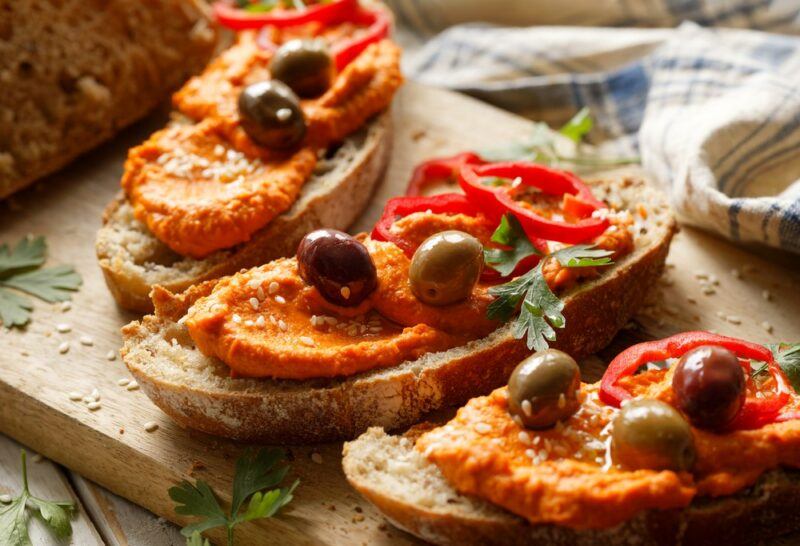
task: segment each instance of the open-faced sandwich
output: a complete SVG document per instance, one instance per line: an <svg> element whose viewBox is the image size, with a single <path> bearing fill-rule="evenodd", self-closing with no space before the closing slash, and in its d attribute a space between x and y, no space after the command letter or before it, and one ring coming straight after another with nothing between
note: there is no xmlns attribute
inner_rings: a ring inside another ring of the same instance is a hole
<svg viewBox="0 0 800 546"><path fill-rule="evenodd" d="M357 0L310 3L301 10L278 9L258 14L221 3L215 8L220 21L240 31L234 44L174 95L175 120L129 152L122 181L122 194L107 208L97 240L97 255L110 290L121 306L143 312L153 309L149 294L155 284L178 292L195 283L291 254L302 236L318 226L346 228L363 210L388 160L390 141L390 114L386 112L402 80L399 48L387 38L391 20L380 4L360 5Z"/></svg>
<svg viewBox="0 0 800 546"><path fill-rule="evenodd" d="M343 464L348 481L398 526L435 544L660 545L755 544L800 527L800 398L794 388L800 383L797 366L799 347L768 347L706 332L688 332L631 347L613 359L600 383L581 384L578 365L568 354L552 349L537 353L519 363L506 386L469 402L445 426L419 425L403 436L391 436L376 427L345 446Z"/></svg>
<svg viewBox="0 0 800 546"><path fill-rule="evenodd" d="M431 410L460 403L505 383L515 364L532 350L553 346L584 356L604 347L641 304L647 291L661 273L675 224L662 196L640 179L608 178L585 183L570 173L523 162L486 164L447 160L422 165L433 174L456 175L465 192L392 198L371 234L353 237L334 230L316 230L302 239L295 258L282 259L174 294L158 286L153 293L156 314L124 327L123 359L146 393L180 424L227 437L285 443L351 438L375 424L393 428L409 425Z"/></svg>

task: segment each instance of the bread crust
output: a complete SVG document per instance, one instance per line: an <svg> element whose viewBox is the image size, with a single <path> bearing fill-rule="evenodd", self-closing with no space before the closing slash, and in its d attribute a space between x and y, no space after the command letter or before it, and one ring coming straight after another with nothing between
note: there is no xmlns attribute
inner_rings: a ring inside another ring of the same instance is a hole
<svg viewBox="0 0 800 546"><path fill-rule="evenodd" d="M605 530L578 530L552 525L533 525L523 519L481 499L460 495L447 482L435 466L413 450L413 430L411 441L403 445L380 429L374 427L353 442L345 443L343 465L348 482L374 505L396 526L429 542L440 545L499 545L616 546L622 544L634 544L638 546L706 546L712 544L731 546L756 544L800 528L800 471L779 469L765 473L754 486L728 497L696 499L687 509L653 510L643 512L627 522ZM425 479L413 476L400 486L381 479L389 460L397 460L405 457L411 458L417 466L415 473ZM436 501L425 506L418 502L409 502L420 487L434 489Z"/></svg>
<svg viewBox="0 0 800 546"><path fill-rule="evenodd" d="M160 288L153 293L157 313L124 327L122 355L126 365L150 398L182 426L236 439L280 444L321 442L354 437L372 426L382 426L390 430L410 426L432 410L459 404L504 384L516 364L530 352L523 342L514 338L509 323L486 337L450 350L426 355L417 360L386 369L372 371L341 379L302 381L222 378L229 370L221 361L198 354L180 320L192 302L210 286L206 284L176 296ZM624 184L633 194L640 190L661 209L659 226L651 225L652 240L596 280L574 288L564 295L566 327L558 331L557 347L579 358L604 348L643 303L648 289L661 274L675 226L666 204L657 204L660 196L645 188L644 181L626 178L607 182L615 188ZM200 373L213 376L213 386L195 378Z"/></svg>
<svg viewBox="0 0 800 546"><path fill-rule="evenodd" d="M44 0L29 0L25 2L1 1L5 20L0 22L0 74L7 76L0 102L0 114L10 115L7 131L0 132L0 198L5 197L38 179L59 169L151 111L190 76L198 72L213 54L217 34L212 25L208 5L198 0L158 0L143 2L132 0L110 0L100 8L94 3L76 0L55 3Z"/></svg>
<svg viewBox="0 0 800 546"><path fill-rule="evenodd" d="M218 252L203 260L194 260L177 256L152 236L143 225L131 218L121 218L121 208L128 206L122 194L109 204L104 214L103 226L98 233L96 247L99 263L108 287L118 304L123 308L144 313L153 311L153 305L149 295L155 283L147 278L146 264L134 263L133 253L124 241L119 243L119 233L134 224L147 235L152 246L153 261L158 261L160 255L168 255L181 262L182 269L167 270L158 284L172 292L181 292L196 283L233 273L243 268L248 268L294 253L301 238L308 232L320 227L346 229L354 222L368 203L388 164L392 139L392 122L390 112L386 112L371 121L366 129L344 142L355 151L344 158L350 163L316 185L313 180L305 185L293 207L273 220L264 228L256 232L249 241L232 249ZM334 163L341 160L335 155L329 161ZM147 258L137 257L135 261L146 262ZM184 272L188 267L193 273Z"/></svg>

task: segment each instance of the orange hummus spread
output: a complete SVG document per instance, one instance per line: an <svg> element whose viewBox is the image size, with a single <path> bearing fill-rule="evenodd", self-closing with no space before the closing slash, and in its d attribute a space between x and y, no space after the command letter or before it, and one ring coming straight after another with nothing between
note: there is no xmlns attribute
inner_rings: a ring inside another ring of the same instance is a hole
<svg viewBox="0 0 800 546"><path fill-rule="evenodd" d="M248 241L253 234L291 206L316 165L317 151L338 142L364 125L369 118L388 107L402 80L399 65L400 49L388 40L372 44L337 75L329 89L319 98L300 101L307 123L306 138L302 148L291 154L278 154L254 143L240 126L237 102L241 90L248 84L269 79L268 64L273 52L258 47L254 32L241 32L235 45L224 52L200 75L192 79L172 97L175 108L195 124L177 124L155 133L146 143L130 150L121 185L133 207L135 217L147 225L155 236L177 253L200 259L215 251ZM275 35L276 43L292 37ZM326 31L335 39L336 28Z"/></svg>
<svg viewBox="0 0 800 546"><path fill-rule="evenodd" d="M228 365L234 373L241 376L298 379L345 376L373 369L397 365L430 352L445 350L487 335L499 325L487 317L487 308L493 298L488 292L490 285L481 281L465 301L441 307L425 304L413 295L408 280L411 261L396 244L364 238L364 243L377 270L377 289L356 308L340 307L325 300L315 287L306 284L298 274L296 258L279 260L220 280L210 295L197 301L189 311L185 323L191 336L204 354L217 357ZM433 225L436 232L448 229L458 229L469 232L486 243L491 235L483 223L462 215L451 216L429 213L414 213L397 222L397 230L424 238ZM558 271L545 278L550 282L556 282Z"/></svg>
<svg viewBox="0 0 800 546"><path fill-rule="evenodd" d="M482 497L536 524L551 523L578 529L608 528L628 520L645 510L686 507L697 496L726 495L753 484L763 472L781 466L800 467L800 419L771 424L759 429L718 434L693 428L697 458L691 473L649 470L624 471L612 464L608 450L611 420L618 410L602 403L598 398L599 384L583 384L580 393L581 407L572 417L548 430L527 430L512 419L508 411L507 388L498 389L488 396L473 399L447 424L423 434L415 446L440 469L444 476L459 492ZM626 378L626 387L636 394L662 392L661 399L669 400L671 373L665 370L654 370ZM787 410L798 403L795 399Z"/></svg>

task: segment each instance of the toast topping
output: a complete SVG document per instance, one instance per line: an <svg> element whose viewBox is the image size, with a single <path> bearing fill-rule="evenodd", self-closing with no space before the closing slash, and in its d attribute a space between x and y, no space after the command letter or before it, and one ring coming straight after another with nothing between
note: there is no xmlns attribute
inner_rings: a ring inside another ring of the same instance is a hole
<svg viewBox="0 0 800 546"><path fill-rule="evenodd" d="M518 402L507 388L496 389L491 395L472 399L450 422L419 437L416 446L458 491L487 499L535 523L551 523L580 529L607 528L629 520L645 509L685 508L696 496L727 496L754 483L763 472L782 466L800 468L800 399L792 388L788 401L769 423L745 430L708 430L691 425L681 412L673 382L678 365L620 377L618 383L632 399L620 409L602 402L600 383L582 384L577 397L581 405L573 415L561 416L550 429L527 429L523 420L509 406ZM745 374L748 400L771 399L777 383L775 377L760 377L758 372Z"/></svg>
<svg viewBox="0 0 800 546"><path fill-rule="evenodd" d="M285 158L271 159L262 155L250 155L233 148L221 134L219 124L211 119L196 125L174 125L156 133L145 143L132 149L126 162L122 186L134 207L134 214L161 240L179 254L201 258L220 248L226 248L248 240L252 234L291 206L316 164L316 155L311 148L304 148Z"/></svg>

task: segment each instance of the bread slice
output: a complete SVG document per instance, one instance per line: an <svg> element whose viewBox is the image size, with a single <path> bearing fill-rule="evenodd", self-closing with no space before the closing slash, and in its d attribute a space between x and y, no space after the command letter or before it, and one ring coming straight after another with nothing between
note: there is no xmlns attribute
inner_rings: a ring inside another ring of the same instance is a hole
<svg viewBox="0 0 800 546"><path fill-rule="evenodd" d="M0 79L3 91L0 95L0 199L33 181L60 168L82 153L94 147L153 109L190 76L199 71L212 55L216 42L216 33L211 25L208 7L202 0L110 0L99 2L80 0L3 1L0 17Z"/></svg>
<svg viewBox="0 0 800 546"><path fill-rule="evenodd" d="M213 434L243 440L283 444L320 442L357 436L372 425L395 429L418 422L426 413L444 407L457 405L504 384L516 364L529 352L524 343L512 337L511 324L502 326L488 336L450 350L426 354L417 360L344 378L303 381L231 378L229 368L217 359L203 355L194 346L186 328L180 321L194 300L211 290L209 283L175 296L162 288L153 291L156 313L123 328L123 360L149 397L181 425ZM642 180L622 176L590 181L596 196L606 199L620 209L634 210L638 202L647 205L648 217L637 224L634 252L618 261L595 280L583 283L563 294L566 327L558 331L555 346L579 358L605 347L642 304L647 292L661 274L676 224L662 195Z"/></svg>
<svg viewBox="0 0 800 546"><path fill-rule="evenodd" d="M177 254L156 238L143 223L134 218L132 207L121 194L107 208L96 242L97 256L107 285L121 307L142 312L152 311L153 307L149 294L156 284L173 292L181 292L193 284L265 263L276 258L293 254L301 238L311 230L321 227L345 229L351 225L366 206L387 165L391 147L391 114L387 112L380 115L359 131L348 137L340 146L330 149L318 164L314 174L305 185L293 206L254 234L249 242L215 252L203 259L194 259Z"/></svg>
<svg viewBox="0 0 800 546"><path fill-rule="evenodd" d="M429 542L440 545L521 545L574 546L661 545L704 546L721 543L727 546L756 544L800 528L800 471L779 469L765 473L754 486L728 497L696 499L688 508L680 510L652 510L641 513L631 520L609 529L581 531L554 525L535 525L482 499L459 494L446 480L437 467L413 447L419 431L415 427L406 436L390 436L377 426L344 446L343 469L350 484L372 503L396 526Z"/></svg>

